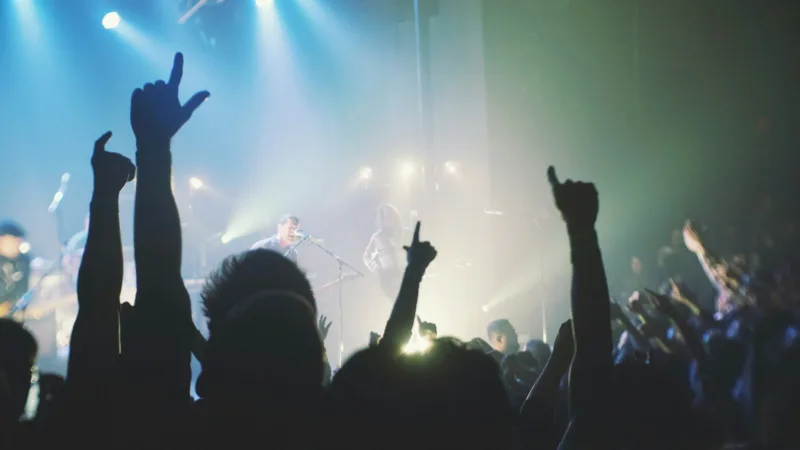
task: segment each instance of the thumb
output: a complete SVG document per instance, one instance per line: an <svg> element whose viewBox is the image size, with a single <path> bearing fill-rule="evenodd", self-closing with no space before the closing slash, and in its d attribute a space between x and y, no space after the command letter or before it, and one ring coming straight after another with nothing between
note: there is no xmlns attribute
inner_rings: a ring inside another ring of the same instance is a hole
<svg viewBox="0 0 800 450"><path fill-rule="evenodd" d="M210 93L207 91L200 91L192 96L187 102L183 105L182 110L184 114L185 120L188 120L197 108L210 97Z"/></svg>
<svg viewBox="0 0 800 450"><path fill-rule="evenodd" d="M101 137L97 139L94 145L94 155L105 151L105 146L112 136L112 131L108 131L101 136Z"/></svg>
<svg viewBox="0 0 800 450"><path fill-rule="evenodd" d="M549 166L547 172L548 182L550 183L551 187L555 188L561 184L557 176L554 166Z"/></svg>

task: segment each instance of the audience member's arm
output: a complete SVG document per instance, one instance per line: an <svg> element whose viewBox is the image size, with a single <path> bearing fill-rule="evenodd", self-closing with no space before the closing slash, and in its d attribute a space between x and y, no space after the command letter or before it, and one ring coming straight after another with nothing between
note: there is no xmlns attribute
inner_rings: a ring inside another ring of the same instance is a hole
<svg viewBox="0 0 800 450"><path fill-rule="evenodd" d="M190 379L190 352L193 338L187 327L191 325L191 313L188 294L181 278L181 235L179 215L171 188L171 139L190 117L192 113L208 96L207 92L197 94L183 107L178 100L178 90L183 70L183 56L177 53L169 82L158 81L135 90L131 100L131 123L137 142L137 162L139 173L135 203L134 226L134 246L137 271L137 295L131 330L132 362L131 367L137 372L133 379L148 390L148 395L158 396L162 400L188 398Z"/></svg>
<svg viewBox="0 0 800 450"><path fill-rule="evenodd" d="M574 355L574 346L572 325L570 320L561 325L553 347L553 352L521 408L520 415L522 423L521 431L525 442L531 444L529 448L554 448L558 443L560 436L554 435L553 430L556 426L554 422L554 414L557 404L561 381L568 370Z"/></svg>
<svg viewBox="0 0 800 450"><path fill-rule="evenodd" d="M418 222L415 229L413 239L410 246L405 247L408 255L408 262L397 298L380 342L380 346L389 349L392 353L399 354L411 336L416 313L419 290L419 286L427 266L436 258L436 249L428 242L420 242L419 238L420 228L420 223Z"/></svg>
<svg viewBox="0 0 800 450"><path fill-rule="evenodd" d="M599 206L597 193L593 184L568 181L562 184L557 178L552 166L548 172L556 203L566 223L570 242L573 271L571 304L573 329L575 342L575 353L570 372L570 413L574 420L581 419L573 423L564 439L571 438L570 433L577 433L596 438L596 430L604 430L602 409L607 406L604 395L609 389L612 366L612 337L610 323L610 298L595 226ZM592 431L584 429L581 423L592 423Z"/></svg>
<svg viewBox="0 0 800 450"><path fill-rule="evenodd" d="M72 333L68 365L69 387L73 400L82 402L82 407L87 409L86 402L93 398L100 400L110 400L113 396L109 388L119 351L118 309L123 277L123 259L118 208L119 192L126 183L134 178L135 167L129 159L119 154L106 152L105 145L112 135L108 131L95 144L92 165L94 172L94 189L90 206L90 221L85 250L79 272L77 289L79 309Z"/></svg>

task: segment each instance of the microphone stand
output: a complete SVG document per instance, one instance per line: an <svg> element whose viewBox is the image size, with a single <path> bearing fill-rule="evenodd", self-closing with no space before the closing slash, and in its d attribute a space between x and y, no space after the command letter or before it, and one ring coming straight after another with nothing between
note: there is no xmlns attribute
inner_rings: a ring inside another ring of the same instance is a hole
<svg viewBox="0 0 800 450"><path fill-rule="evenodd" d="M63 260L67 253L66 247L62 247L63 249L59 254L58 260L52 263L33 287L30 287L15 304L6 316L10 317L19 312L22 314L22 322L27 321L26 313L27 309L33 301L34 297L41 287L45 280L62 269ZM63 198L63 192L62 197L56 202L51 207L50 213L54 215L56 227L56 233L58 241L62 243L65 242L63 238L65 233L63 219L60 207L60 203ZM64 187L64 183L62 179L62 186L58 193L61 193Z"/></svg>
<svg viewBox="0 0 800 450"><path fill-rule="evenodd" d="M343 289L342 282L344 278L344 269L347 268L359 277L364 277L363 273L342 259L337 255L325 247L318 241L306 233L299 243L292 247L286 254L287 255L293 251L297 247L307 240L313 245L317 247L336 261L337 265L337 278L338 288L337 299L340 316L339 317L340 344L339 349L340 351L338 365L339 369L341 369L343 362L344 345L343 342L343 325L344 321L343 306Z"/></svg>

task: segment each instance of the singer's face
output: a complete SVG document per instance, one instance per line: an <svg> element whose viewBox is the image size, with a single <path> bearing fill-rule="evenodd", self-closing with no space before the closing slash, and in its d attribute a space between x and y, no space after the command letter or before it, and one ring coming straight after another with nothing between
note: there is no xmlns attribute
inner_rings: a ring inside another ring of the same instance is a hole
<svg viewBox="0 0 800 450"><path fill-rule="evenodd" d="M279 237L283 240L288 241L294 241L297 237L295 233L299 228L299 223L291 220L287 220L284 224L279 225L278 230Z"/></svg>

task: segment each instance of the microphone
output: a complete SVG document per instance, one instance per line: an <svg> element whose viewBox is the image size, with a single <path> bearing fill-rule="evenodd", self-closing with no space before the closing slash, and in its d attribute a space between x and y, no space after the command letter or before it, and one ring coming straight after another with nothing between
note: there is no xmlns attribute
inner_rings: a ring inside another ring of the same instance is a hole
<svg viewBox="0 0 800 450"><path fill-rule="evenodd" d="M61 178L61 182L60 186L58 190L55 194L51 203L48 208L48 213L54 213L58 208L67 190L70 177L70 173L64 173Z"/></svg>
<svg viewBox="0 0 800 450"><path fill-rule="evenodd" d="M324 241L308 233L303 230L296 230L294 233L295 237L301 239L308 239L314 242L320 243Z"/></svg>

